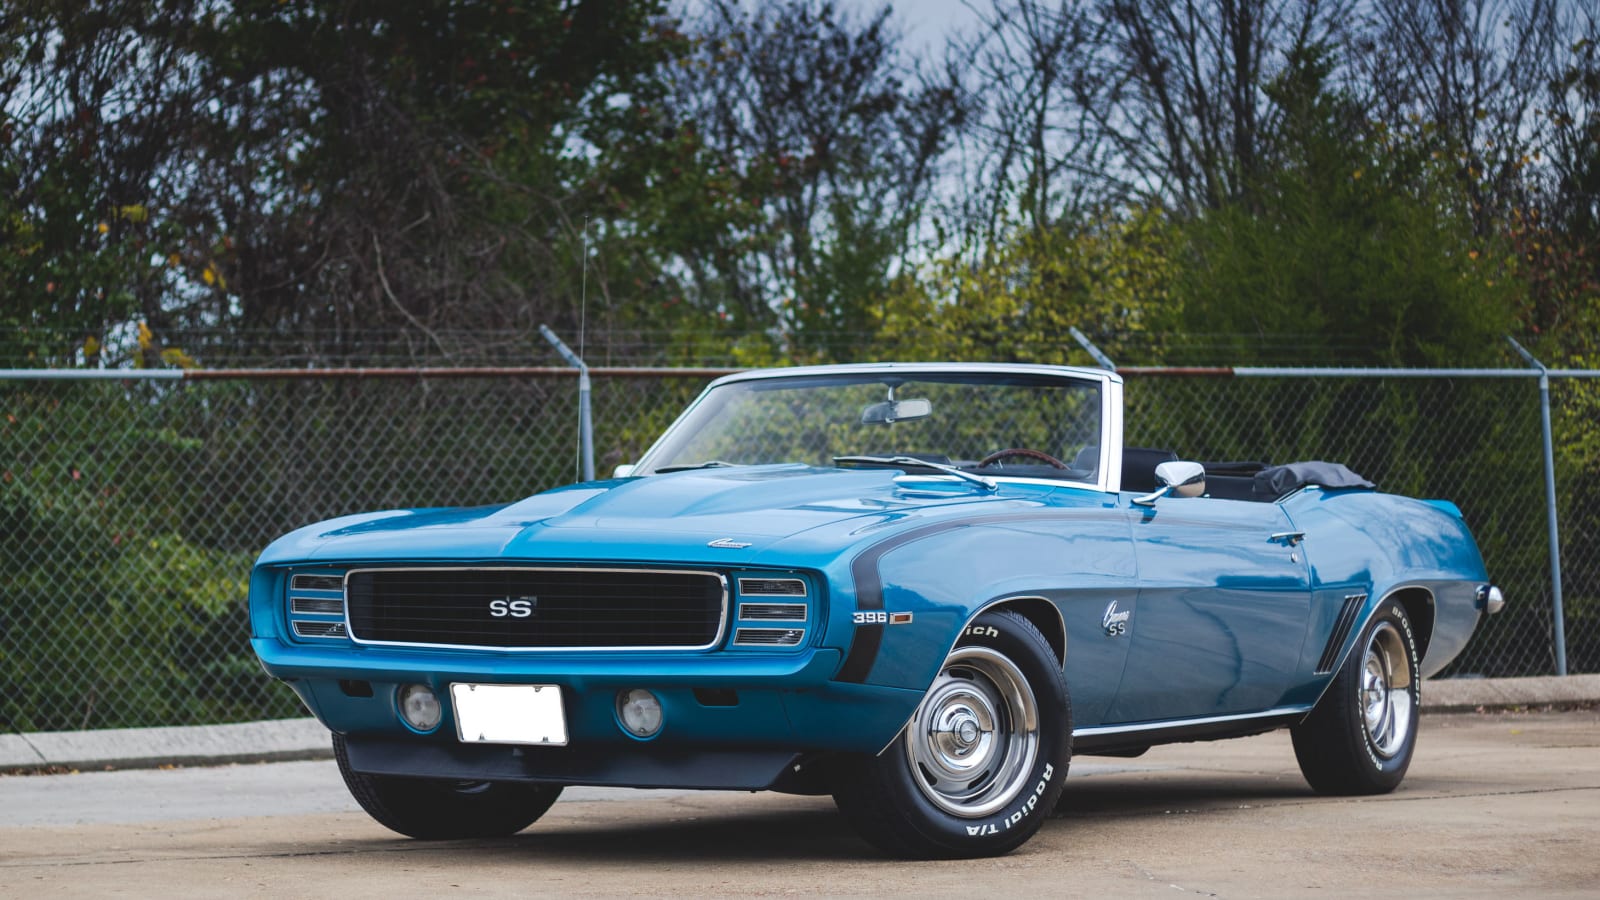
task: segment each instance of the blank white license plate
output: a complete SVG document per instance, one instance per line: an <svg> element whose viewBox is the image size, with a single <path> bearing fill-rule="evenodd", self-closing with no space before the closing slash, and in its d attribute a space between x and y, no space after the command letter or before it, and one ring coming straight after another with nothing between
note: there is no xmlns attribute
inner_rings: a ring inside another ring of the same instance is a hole
<svg viewBox="0 0 1600 900"><path fill-rule="evenodd" d="M488 743L565 746L568 742L560 689L554 685L516 685L452 683L450 687L459 741L470 743Z"/></svg>

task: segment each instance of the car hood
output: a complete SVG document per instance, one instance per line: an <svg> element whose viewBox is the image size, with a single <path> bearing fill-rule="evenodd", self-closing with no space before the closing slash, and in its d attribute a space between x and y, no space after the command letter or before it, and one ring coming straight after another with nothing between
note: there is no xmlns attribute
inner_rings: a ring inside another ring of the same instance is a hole
<svg viewBox="0 0 1600 900"><path fill-rule="evenodd" d="M784 465L705 469L575 485L548 491L509 505L462 509L401 510L335 519L301 529L275 542L261 557L263 563L327 560L488 560L493 559L659 561L750 563L782 544L810 534L803 544L832 549L932 518L972 514L979 508L1035 507L1055 489L1047 484L1007 484L993 494L965 481L926 478L906 479L895 469L850 470Z"/></svg>

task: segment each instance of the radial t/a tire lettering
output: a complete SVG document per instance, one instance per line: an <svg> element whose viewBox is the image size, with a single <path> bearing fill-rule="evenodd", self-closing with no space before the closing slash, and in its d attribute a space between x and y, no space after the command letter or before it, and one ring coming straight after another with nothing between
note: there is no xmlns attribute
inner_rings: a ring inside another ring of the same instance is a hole
<svg viewBox="0 0 1600 900"><path fill-rule="evenodd" d="M906 728L886 750L874 757L855 757L841 766L834 789L835 803L863 838L891 855L912 858L959 858L1005 854L1028 840L1049 816L1063 788L1071 753L1071 708L1062 669L1044 638L1027 619L1010 611L994 611L977 616L946 659Z"/></svg>
<svg viewBox="0 0 1600 900"><path fill-rule="evenodd" d="M1339 795L1380 794L1394 790L1404 778L1413 754L1418 729L1420 708L1420 672L1414 634L1404 607L1392 599L1384 601L1364 628L1352 650L1320 701L1307 718L1291 729L1297 760L1308 783L1319 793Z"/></svg>
<svg viewBox="0 0 1600 900"><path fill-rule="evenodd" d="M340 771L353 797L372 818L391 830L417 839L436 840L509 836L520 831L544 814L563 792L560 786L515 782L469 782L410 777L373 775L351 770L344 736L335 732L332 742Z"/></svg>

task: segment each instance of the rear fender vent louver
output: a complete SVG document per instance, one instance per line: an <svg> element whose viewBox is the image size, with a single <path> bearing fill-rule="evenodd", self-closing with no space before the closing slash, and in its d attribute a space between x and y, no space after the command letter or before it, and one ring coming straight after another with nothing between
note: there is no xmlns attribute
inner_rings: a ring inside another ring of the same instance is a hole
<svg viewBox="0 0 1600 900"><path fill-rule="evenodd" d="M1338 660L1339 652L1351 630L1368 594L1363 593L1345 596L1329 638L1315 669L1315 674L1330 674Z"/></svg>

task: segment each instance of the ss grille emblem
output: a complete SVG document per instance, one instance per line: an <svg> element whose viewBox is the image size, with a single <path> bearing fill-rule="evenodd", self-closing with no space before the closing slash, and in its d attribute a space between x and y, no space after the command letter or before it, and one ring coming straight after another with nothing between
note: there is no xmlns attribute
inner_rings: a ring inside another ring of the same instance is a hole
<svg viewBox="0 0 1600 900"><path fill-rule="evenodd" d="M528 596L514 597L508 597L494 599L489 602L489 614L496 618L526 618L532 615L537 609L538 600L537 596Z"/></svg>

